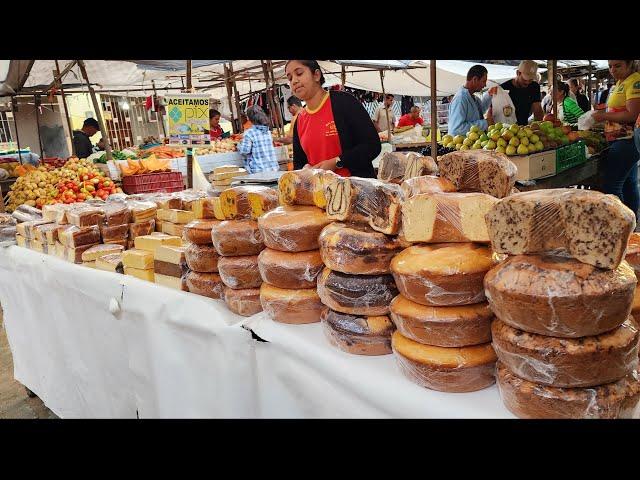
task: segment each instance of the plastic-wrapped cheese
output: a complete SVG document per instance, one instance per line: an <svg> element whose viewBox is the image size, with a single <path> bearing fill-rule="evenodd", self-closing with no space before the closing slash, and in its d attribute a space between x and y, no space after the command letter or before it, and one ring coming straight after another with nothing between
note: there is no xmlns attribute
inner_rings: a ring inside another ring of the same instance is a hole
<svg viewBox="0 0 640 480"><path fill-rule="evenodd" d="M322 259L318 250L307 251L303 252L283 252L267 248L258 255L258 264L259 272L263 281L267 282L279 288L290 289L316 288L317 277L324 267Z"/></svg>
<svg viewBox="0 0 640 480"><path fill-rule="evenodd" d="M221 280L220 276L216 273L207 273L191 271L185 276L189 292L215 299L222 299L224 294L224 285Z"/></svg>
<svg viewBox="0 0 640 480"><path fill-rule="evenodd" d="M315 289L281 289L264 282L260 289L260 298L263 309L272 320L283 323L296 324L301 324L319 322L321 314L325 307L321 302Z"/></svg>
<svg viewBox="0 0 640 480"><path fill-rule="evenodd" d="M391 336L394 330L394 326L387 316L361 316L339 313L328 308L323 311L321 318L324 333L331 344L348 353L363 355L384 355L392 353L391 346Z"/></svg>
<svg viewBox="0 0 640 480"><path fill-rule="evenodd" d="M291 252L298 252L318 249L318 238L323 228L331 222L320 208L309 206L288 206L286 207L279 207L269 212L258 219L258 223L265 246L277 250Z"/></svg>
<svg viewBox="0 0 640 480"><path fill-rule="evenodd" d="M185 254L186 263L190 269L197 272L214 273L218 272L219 255L213 245L200 245L192 243L188 245Z"/></svg>
<svg viewBox="0 0 640 480"><path fill-rule="evenodd" d="M264 249L264 245L261 233L255 220L233 220L220 222L212 228L211 235L214 247L220 256L233 256L256 255Z"/></svg>
<svg viewBox="0 0 640 480"><path fill-rule="evenodd" d="M230 311L242 316L251 316L262 311L262 306L260 300L260 288L238 289L232 289L227 287L224 291L224 299Z"/></svg>
<svg viewBox="0 0 640 480"><path fill-rule="evenodd" d="M262 283L262 279L258 267L258 255L252 256L219 257L218 261L218 272L224 284L231 289L244 289L259 288Z"/></svg>

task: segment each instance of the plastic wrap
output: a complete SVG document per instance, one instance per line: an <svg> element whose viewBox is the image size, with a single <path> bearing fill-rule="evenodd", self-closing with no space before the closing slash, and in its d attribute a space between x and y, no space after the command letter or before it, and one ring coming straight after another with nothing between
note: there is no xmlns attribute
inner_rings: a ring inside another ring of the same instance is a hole
<svg viewBox="0 0 640 480"><path fill-rule="evenodd" d="M5 225L0 227L0 243L5 242L15 242L17 234L17 226L9 226Z"/></svg>
<svg viewBox="0 0 640 480"><path fill-rule="evenodd" d="M35 226L32 233L34 238L39 242L45 244L54 244L57 239L57 230L59 227L59 225L55 223L48 223Z"/></svg>
<svg viewBox="0 0 640 480"><path fill-rule="evenodd" d="M164 195L155 199L156 205L158 209L163 209L167 210L170 209L183 209L183 204L182 199L176 196L170 195Z"/></svg>
<svg viewBox="0 0 640 480"><path fill-rule="evenodd" d="M17 220L9 214L5 213L0 213L0 227L13 226L17 225Z"/></svg>
<svg viewBox="0 0 640 480"><path fill-rule="evenodd" d="M494 371L497 358L491 344L485 344L466 347L452 348L424 345L404 337L397 330L392 337L392 349L398 365L403 374L413 382L423 387L444 392L459 393L477 391L491 386L495 381Z"/></svg>
<svg viewBox="0 0 640 480"><path fill-rule="evenodd" d="M186 260L184 262L177 264L154 259L153 264L154 273L168 276L180 278L187 273L189 269L187 265Z"/></svg>
<svg viewBox="0 0 640 480"><path fill-rule="evenodd" d="M17 234L16 237L16 243L19 247L26 248L30 248L30 240L25 238L24 236Z"/></svg>
<svg viewBox="0 0 640 480"><path fill-rule="evenodd" d="M214 273L218 273L218 266L219 256L213 245L200 245L192 243L188 245L187 249L185 251L185 257L188 267L195 272Z"/></svg>
<svg viewBox="0 0 640 480"><path fill-rule="evenodd" d="M393 324L387 316L360 316L345 314L326 308L322 313L321 318L324 334L331 344L348 353L360 355L382 355L391 354L391 336L394 330Z"/></svg>
<svg viewBox="0 0 640 480"><path fill-rule="evenodd" d="M114 203L108 203L103 206L102 209L104 213L103 222L105 226L112 227L126 224L130 222L131 215L129 210L125 204L118 203L112 202Z"/></svg>
<svg viewBox="0 0 640 480"><path fill-rule="evenodd" d="M127 240L129 233L129 224L111 226L103 225L99 227L103 242L120 241Z"/></svg>
<svg viewBox="0 0 640 480"><path fill-rule="evenodd" d="M636 326L631 317L618 328L597 336L568 339L551 337L528 333L511 327L497 319L492 325L493 346L500 361L519 377L536 383L557 387L585 387L601 385L618 381L638 368L638 344L640 337Z"/></svg>
<svg viewBox="0 0 640 480"><path fill-rule="evenodd" d="M251 219L257 219L268 212L278 207L279 203L278 191L274 189L266 189L268 190L256 191L250 191L247 195L251 210Z"/></svg>
<svg viewBox="0 0 640 480"><path fill-rule="evenodd" d="M625 255L625 259L631 266L635 270L636 276L640 276L640 233L635 232L631 234L631 235L628 241L627 247Z"/></svg>
<svg viewBox="0 0 640 480"><path fill-rule="evenodd" d="M260 275L263 281L267 282L276 287L286 289L297 289L316 288L317 277L323 269L324 265L321 257L319 251L315 250L302 252L283 252L267 248L262 251L258 257L258 266Z"/></svg>
<svg viewBox="0 0 640 480"><path fill-rule="evenodd" d="M629 238L636 225L635 214L616 197L590 190L570 189L552 189L518 193L501 200L486 214L486 223L493 248L496 252L512 255L539 253L563 254L577 259L584 263L603 268L615 269L624 258Z"/></svg>
<svg viewBox="0 0 640 480"><path fill-rule="evenodd" d="M95 269L101 270L124 274L124 268L122 260L122 254L110 254L99 257L95 261Z"/></svg>
<svg viewBox="0 0 640 480"><path fill-rule="evenodd" d="M258 219L258 224L266 247L287 252L298 252L318 249L318 238L323 228L331 222L320 208L310 206L287 206L274 209Z"/></svg>
<svg viewBox="0 0 640 480"><path fill-rule="evenodd" d="M401 187L402 193L405 200L419 194L448 193L457 192L455 185L445 178L435 176L428 175L424 176L413 177L402 182Z"/></svg>
<svg viewBox="0 0 640 480"><path fill-rule="evenodd" d="M213 198L204 198L195 200L192 204L192 210L194 214L195 219L208 219L212 220L215 219L214 200Z"/></svg>
<svg viewBox="0 0 640 480"><path fill-rule="evenodd" d="M519 256L511 257L491 270L485 278L484 284L488 301L497 318L515 328L540 335L573 338L597 335L618 327L629 316L637 281L632 269L625 261L615 270L604 270L568 258L544 255L540 256Z"/></svg>
<svg viewBox="0 0 640 480"><path fill-rule="evenodd" d="M357 315L376 316L387 315L389 311L389 306L392 300L399 292L391 275L348 275L325 268L318 278L317 290L323 304L338 312Z"/></svg>
<svg viewBox="0 0 640 480"><path fill-rule="evenodd" d="M114 254L122 254L123 250L123 247L119 245L114 245L102 244L100 245L96 245L88 249L83 252L81 258L83 262L94 262L100 257L105 255Z"/></svg>
<svg viewBox="0 0 640 480"><path fill-rule="evenodd" d="M74 225L67 225L57 228L58 240L66 247L75 248L86 245L99 243L101 238L100 235L100 228L96 225L85 227L78 227Z"/></svg>
<svg viewBox="0 0 640 480"><path fill-rule="evenodd" d="M489 247L471 243L459 244L446 244L439 244L409 247L394 257L391 263L391 271L398 287L403 296L412 301L426 306L451 306L475 304L485 301L483 281L485 275L494 265Z"/></svg>
<svg viewBox="0 0 640 480"><path fill-rule="evenodd" d="M377 177L380 181L399 184L408 179L419 176L436 174L438 170L436 163L431 157L425 157L412 152L408 153L394 152L387 152L381 157Z"/></svg>
<svg viewBox="0 0 640 480"><path fill-rule="evenodd" d="M246 289L259 288L262 283L262 279L258 267L258 255L252 256L220 257L218 261L218 272L224 284L231 289Z"/></svg>
<svg viewBox="0 0 640 480"><path fill-rule="evenodd" d="M42 225L52 224L49 222L41 219L39 220L35 220L18 223L16 227L17 234L22 236L28 239L35 239L36 235L36 228Z"/></svg>
<svg viewBox="0 0 640 480"><path fill-rule="evenodd" d="M272 189L262 186L249 185L230 188L221 193L220 198L221 206L224 217L229 220L238 219L251 218L252 211L248 195L249 192L266 194Z"/></svg>
<svg viewBox="0 0 640 480"><path fill-rule="evenodd" d="M231 221L222 221L214 226L211 233L213 244L218 254L222 256L233 256L256 255L265 248L264 245L262 235L255 220L233 220Z"/></svg>
<svg viewBox="0 0 640 480"><path fill-rule="evenodd" d="M136 200L127 202L130 211L131 217L131 221L134 223L141 223L150 221L155 219L157 208L156 204L154 202L142 201L134 201Z"/></svg>
<svg viewBox="0 0 640 480"><path fill-rule="evenodd" d="M155 229L155 219L151 219L146 221L137 223L133 223L129 224L129 239L133 241L140 236L144 236L149 235L153 233Z"/></svg>
<svg viewBox="0 0 640 480"><path fill-rule="evenodd" d="M38 209L25 204L22 204L15 209L12 215L18 222L25 222L29 221L42 220L42 212Z"/></svg>
<svg viewBox="0 0 640 480"><path fill-rule="evenodd" d="M50 204L48 205L43 205L42 210L42 217L43 219L51 222L55 222L61 225L67 224L68 222L66 216L66 212L75 204Z"/></svg>
<svg viewBox="0 0 640 480"><path fill-rule="evenodd" d="M191 271L185 276L189 292L215 299L222 299L224 294L224 286L219 275L215 273L207 273Z"/></svg>
<svg viewBox="0 0 640 480"><path fill-rule="evenodd" d="M77 264L82 264L82 255L85 251L94 246L98 243L94 243L92 244L85 245L74 247L70 247L64 246L64 258L68 261Z"/></svg>
<svg viewBox="0 0 640 480"><path fill-rule="evenodd" d="M360 275L365 274L390 274L390 262L395 255L411 244L375 231L368 226L335 222L323 228L319 238L320 253L326 266L332 270L344 273Z"/></svg>
<svg viewBox="0 0 640 480"><path fill-rule="evenodd" d="M494 317L487 302L470 305L447 307L424 306L407 299L399 294L390 304L390 316L399 332L405 337L422 344L444 347L461 347L485 344L491 342L491 323Z"/></svg>
<svg viewBox="0 0 640 480"><path fill-rule="evenodd" d="M480 193L436 193L432 194L418 194L405 201L402 206L402 233L404 238L410 242L436 243L447 242L473 242L488 243L490 240L485 221L485 214L489 212L498 200L488 195Z"/></svg>
<svg viewBox="0 0 640 480"><path fill-rule="evenodd" d="M438 167L440 176L450 180L459 191L481 192L499 198L507 197L516 183L517 167L506 155L498 152L479 150L467 150L448 153L438 158Z"/></svg>
<svg viewBox="0 0 640 480"><path fill-rule="evenodd" d="M315 289L281 289L264 282L260 289L260 299L262 307L266 314L274 321L290 324L302 324L319 322L321 314L325 307L322 303Z"/></svg>
<svg viewBox="0 0 640 480"><path fill-rule="evenodd" d="M173 196L180 199L182 203L179 208L183 210L187 210L192 211L194 202L199 199L206 198L209 196L206 192L199 190L192 189L189 189L178 192L174 192Z"/></svg>
<svg viewBox="0 0 640 480"><path fill-rule="evenodd" d="M182 238L183 236L185 224L176 224L169 222L163 222L161 232L172 236L176 236Z"/></svg>
<svg viewBox="0 0 640 480"><path fill-rule="evenodd" d="M38 240L32 239L31 242L31 249L37 252L47 254L48 252L48 245L45 243L39 242Z"/></svg>
<svg viewBox="0 0 640 480"><path fill-rule="evenodd" d="M283 205L312 205L321 208L326 208L326 199L324 191L326 184L334 178L339 177L334 172L320 169L303 169L284 173L280 178L278 182L280 202Z"/></svg>
<svg viewBox="0 0 640 480"><path fill-rule="evenodd" d="M636 372L616 382L600 386L587 388L562 388L539 385L520 378L509 371L502 363L498 361L496 377L499 391L506 408L519 418L530 419L632 419L640 401L640 380Z"/></svg>
<svg viewBox="0 0 640 480"><path fill-rule="evenodd" d="M212 230L214 226L220 223L218 220L194 220L185 225L184 227L182 236L184 240L200 245L212 244Z"/></svg>
<svg viewBox="0 0 640 480"><path fill-rule="evenodd" d="M104 211L100 208L83 207L85 208L73 208L68 210L66 214L69 224L79 227L83 227L96 226L103 222Z"/></svg>
<svg viewBox="0 0 640 480"><path fill-rule="evenodd" d="M333 220L344 221L355 223L365 223L375 230L390 235L395 235L399 233L401 222L401 211L402 193L399 185L385 183L375 179L351 177L346 178L338 177L328 183L325 189L325 193L327 201L326 212L328 217Z"/></svg>
<svg viewBox="0 0 640 480"><path fill-rule="evenodd" d="M262 311L262 306L260 300L260 288L239 289L239 290L227 287L224 291L224 299L230 311L242 316L249 317Z"/></svg>

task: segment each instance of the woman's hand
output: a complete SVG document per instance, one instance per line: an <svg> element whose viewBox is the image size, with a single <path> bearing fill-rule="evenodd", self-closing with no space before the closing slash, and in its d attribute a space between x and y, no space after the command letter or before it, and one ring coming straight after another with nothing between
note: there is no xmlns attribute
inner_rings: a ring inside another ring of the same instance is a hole
<svg viewBox="0 0 640 480"><path fill-rule="evenodd" d="M314 168L309 164L305 164L303 167L303 169L307 169Z"/></svg>
<svg viewBox="0 0 640 480"><path fill-rule="evenodd" d="M596 122L601 122L606 120L606 112L598 111L592 115L593 120Z"/></svg>
<svg viewBox="0 0 640 480"><path fill-rule="evenodd" d="M320 169L335 171L338 158L334 158L332 159L327 160L317 163L319 164L314 165L313 168Z"/></svg>

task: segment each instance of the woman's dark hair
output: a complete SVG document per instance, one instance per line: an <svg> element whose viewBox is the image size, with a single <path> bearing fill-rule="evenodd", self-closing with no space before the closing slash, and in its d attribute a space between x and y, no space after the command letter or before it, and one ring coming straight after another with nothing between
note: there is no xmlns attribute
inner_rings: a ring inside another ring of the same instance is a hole
<svg viewBox="0 0 640 480"><path fill-rule="evenodd" d="M324 85L325 81L325 79L320 66L318 62L315 60L296 60L311 70L312 74L314 74L316 70L320 71L320 86ZM285 70L287 66L292 60L288 60L285 65Z"/></svg>
<svg viewBox="0 0 640 480"><path fill-rule="evenodd" d="M569 96L569 86L565 82L559 81L558 80L557 85L558 91L562 91L563 92L565 97Z"/></svg>
<svg viewBox="0 0 640 480"><path fill-rule="evenodd" d="M269 126L270 123L268 117L259 105L253 105L247 109L246 114L251 123L255 125L260 125Z"/></svg>
<svg viewBox="0 0 640 480"><path fill-rule="evenodd" d="M302 103L300 99L295 96L292 96L288 98L287 101L288 106L289 106L298 105L296 106L302 107Z"/></svg>
<svg viewBox="0 0 640 480"><path fill-rule="evenodd" d="M209 114L209 118L210 120L215 117L221 115L221 113L215 109L210 109Z"/></svg>

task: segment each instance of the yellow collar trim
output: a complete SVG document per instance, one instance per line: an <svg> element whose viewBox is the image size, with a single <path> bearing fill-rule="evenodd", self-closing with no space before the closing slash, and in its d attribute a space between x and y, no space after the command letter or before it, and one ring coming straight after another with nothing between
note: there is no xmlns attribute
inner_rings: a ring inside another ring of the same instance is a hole
<svg viewBox="0 0 640 480"><path fill-rule="evenodd" d="M329 92L327 91L325 96L317 108L313 110L309 109L308 106L305 106L305 110L310 114L314 114L318 112L324 105L329 98Z"/></svg>

